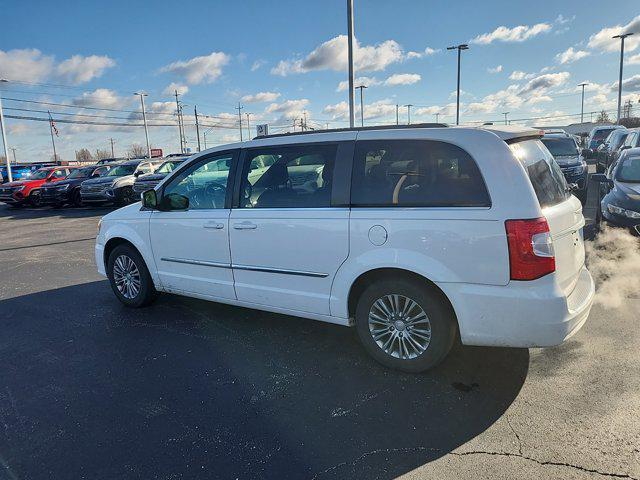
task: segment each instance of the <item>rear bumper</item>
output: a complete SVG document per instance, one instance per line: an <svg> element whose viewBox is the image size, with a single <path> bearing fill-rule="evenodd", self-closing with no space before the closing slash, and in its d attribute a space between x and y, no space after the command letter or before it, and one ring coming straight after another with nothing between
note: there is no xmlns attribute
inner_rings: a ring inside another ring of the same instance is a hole
<svg viewBox="0 0 640 480"><path fill-rule="evenodd" d="M457 315L462 343L467 345L517 347L546 347L560 344L573 335L582 327L588 318L595 294L595 285L589 272L584 266L579 275L578 280L571 294L567 296L557 286L553 275L548 275L537 280L524 282L512 281L507 286L497 286L462 284L438 284L449 298Z"/></svg>

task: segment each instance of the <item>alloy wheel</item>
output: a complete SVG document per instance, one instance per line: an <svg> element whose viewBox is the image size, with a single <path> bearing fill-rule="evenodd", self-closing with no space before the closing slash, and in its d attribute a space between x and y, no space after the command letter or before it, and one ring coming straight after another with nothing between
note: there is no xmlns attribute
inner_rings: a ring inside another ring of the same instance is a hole
<svg viewBox="0 0 640 480"><path fill-rule="evenodd" d="M369 311L368 322L370 334L380 349L392 357L402 359L414 359L426 351L431 341L431 323L423 308L414 300L403 295L390 294L379 298L373 303Z"/></svg>
<svg viewBox="0 0 640 480"><path fill-rule="evenodd" d="M141 285L141 277L140 272L135 263L129 256L123 254L118 256L115 260L113 267L113 278L117 289L125 298L130 299L136 298L140 291Z"/></svg>

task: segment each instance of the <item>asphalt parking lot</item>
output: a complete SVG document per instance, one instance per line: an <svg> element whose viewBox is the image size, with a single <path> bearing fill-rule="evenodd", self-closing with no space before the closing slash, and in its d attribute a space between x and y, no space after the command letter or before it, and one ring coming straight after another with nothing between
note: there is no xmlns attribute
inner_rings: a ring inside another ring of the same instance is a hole
<svg viewBox="0 0 640 480"><path fill-rule="evenodd" d="M438 369L416 376L381 368L363 351L351 329L316 322L167 295L146 310L128 310L121 306L94 267L93 246L97 222L107 209L12 209L0 204L0 479L82 478L95 479L148 478L292 478L484 478L640 478L640 330L638 326L639 299L629 299L623 310L612 311L596 304L585 327L563 346L541 350L458 347ZM592 194L585 214L593 219L595 199Z"/></svg>

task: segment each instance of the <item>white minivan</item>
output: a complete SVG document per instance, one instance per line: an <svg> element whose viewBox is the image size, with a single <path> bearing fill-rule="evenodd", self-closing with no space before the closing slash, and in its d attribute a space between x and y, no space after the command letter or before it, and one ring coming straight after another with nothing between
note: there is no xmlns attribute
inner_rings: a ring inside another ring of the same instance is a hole
<svg viewBox="0 0 640 480"><path fill-rule="evenodd" d="M594 283L585 265L581 201L573 196L552 156L540 140L543 131L517 127L449 128L439 125L380 127L270 136L210 149L191 157L137 203L108 214L101 221L94 251L99 272L108 277L117 299L129 307L147 306L160 291L355 327L366 350L383 365L411 372L426 370L445 358L457 336L466 345L522 347L542 347L560 344L584 325L594 298Z"/></svg>

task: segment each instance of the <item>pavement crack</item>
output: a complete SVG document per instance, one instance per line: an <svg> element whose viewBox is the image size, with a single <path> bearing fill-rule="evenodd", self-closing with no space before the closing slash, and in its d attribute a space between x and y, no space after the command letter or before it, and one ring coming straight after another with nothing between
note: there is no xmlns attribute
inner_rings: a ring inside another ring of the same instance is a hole
<svg viewBox="0 0 640 480"><path fill-rule="evenodd" d="M522 442L520 436L511 423L508 416L505 415L505 419L511 430L515 436L518 442L518 450L520 455L523 455L522 446Z"/></svg>
<svg viewBox="0 0 640 480"><path fill-rule="evenodd" d="M534 462L542 466L561 466L571 468L588 473L614 478L620 478L634 480L640 480L639 479L628 474L615 473L609 472L604 472L596 469L592 469L564 462L540 460L526 455L504 452L499 452L476 450L477 451L455 452L449 452L450 455L459 456L480 455L484 455L521 458L526 460Z"/></svg>

